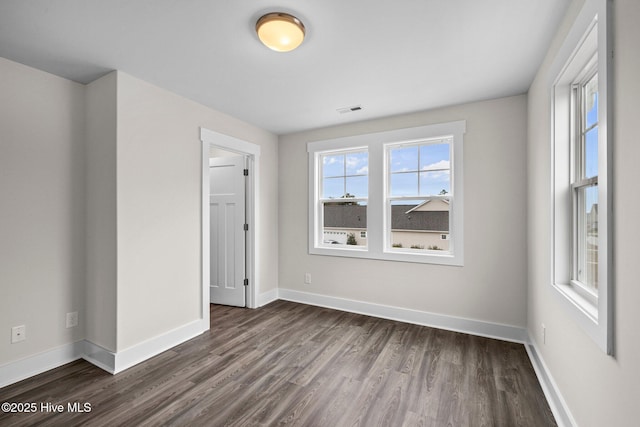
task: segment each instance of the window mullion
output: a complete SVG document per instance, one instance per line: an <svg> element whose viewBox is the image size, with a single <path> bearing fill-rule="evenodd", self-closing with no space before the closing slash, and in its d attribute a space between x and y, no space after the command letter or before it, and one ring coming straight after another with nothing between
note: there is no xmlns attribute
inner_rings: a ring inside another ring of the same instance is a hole
<svg viewBox="0 0 640 427"><path fill-rule="evenodd" d="M347 172L347 166L346 162L347 162L346 156L348 155L344 154L343 157L343 190L342 194L344 198L345 197L347 193Z"/></svg>
<svg viewBox="0 0 640 427"><path fill-rule="evenodd" d="M420 151L421 145L418 145L418 154L417 159L418 163L417 172L417 181L418 179L417 186L417 193L420 194L421 194L421 181L420 177L421 153L421 149Z"/></svg>

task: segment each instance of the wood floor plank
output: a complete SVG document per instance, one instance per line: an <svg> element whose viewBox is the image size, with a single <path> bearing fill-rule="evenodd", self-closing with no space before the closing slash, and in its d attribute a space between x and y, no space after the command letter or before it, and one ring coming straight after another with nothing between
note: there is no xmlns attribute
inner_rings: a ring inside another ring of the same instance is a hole
<svg viewBox="0 0 640 427"><path fill-rule="evenodd" d="M111 426L341 426L556 426L523 345L283 301L276 302L255 310L211 305L211 330L147 361L114 376L80 360L1 389L0 401L65 404L63 413L40 411L30 414L0 413L0 426L66 425ZM91 412L73 413L66 410L66 404L74 402L91 403Z"/></svg>

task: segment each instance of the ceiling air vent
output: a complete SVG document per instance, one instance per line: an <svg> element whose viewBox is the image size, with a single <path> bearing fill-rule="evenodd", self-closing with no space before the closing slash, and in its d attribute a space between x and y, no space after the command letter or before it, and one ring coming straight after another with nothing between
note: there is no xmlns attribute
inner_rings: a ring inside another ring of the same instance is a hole
<svg viewBox="0 0 640 427"><path fill-rule="evenodd" d="M337 110L340 114L344 114L358 111L362 110L362 107L360 105L356 105L354 106L339 108Z"/></svg>

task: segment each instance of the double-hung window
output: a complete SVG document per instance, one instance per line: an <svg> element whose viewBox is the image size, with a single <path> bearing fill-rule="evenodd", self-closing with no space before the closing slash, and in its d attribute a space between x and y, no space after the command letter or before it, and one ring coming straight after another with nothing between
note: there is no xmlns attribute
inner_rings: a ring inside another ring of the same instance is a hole
<svg viewBox="0 0 640 427"><path fill-rule="evenodd" d="M313 254L452 265L463 265L463 170L462 163L465 122L460 121L307 143L309 163L309 252Z"/></svg>
<svg viewBox="0 0 640 427"><path fill-rule="evenodd" d="M612 239L612 207L613 171L611 166L612 152L612 102L610 89L612 48L608 25L610 1L605 0L586 0L584 5L551 67L551 91L553 127L552 142L553 166L552 221L552 284L567 311L607 354L613 353L612 328L613 307L612 302L613 274Z"/></svg>
<svg viewBox="0 0 640 427"><path fill-rule="evenodd" d="M449 234L450 207L453 203L453 195L451 187L451 159L452 137L413 142L386 145L387 174L386 209L386 249L397 252L434 251L443 251L450 254L449 241L441 237Z"/></svg>
<svg viewBox="0 0 640 427"><path fill-rule="evenodd" d="M573 240L572 279L575 286L594 304L597 300L598 278L598 95L598 79L597 68L592 64L598 57L594 57L584 69L579 78L572 86L572 97L571 101L574 126L571 139L574 163L572 189L573 206L572 211L573 233Z"/></svg>
<svg viewBox="0 0 640 427"><path fill-rule="evenodd" d="M318 154L319 170L318 214L320 219L318 223L321 229L321 245L337 245L348 249L366 247L367 220L366 215L368 192L368 153L366 149L357 149L342 151L334 151Z"/></svg>

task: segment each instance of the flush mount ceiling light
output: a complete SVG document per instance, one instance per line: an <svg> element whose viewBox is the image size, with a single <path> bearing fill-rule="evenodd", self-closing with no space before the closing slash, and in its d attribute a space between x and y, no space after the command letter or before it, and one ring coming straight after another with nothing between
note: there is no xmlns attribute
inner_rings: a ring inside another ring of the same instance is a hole
<svg viewBox="0 0 640 427"><path fill-rule="evenodd" d="M305 33L305 27L299 19L287 13L270 13L261 17L256 23L256 31L259 38L264 45L273 50L280 52L288 52L298 47L304 39Z"/></svg>

